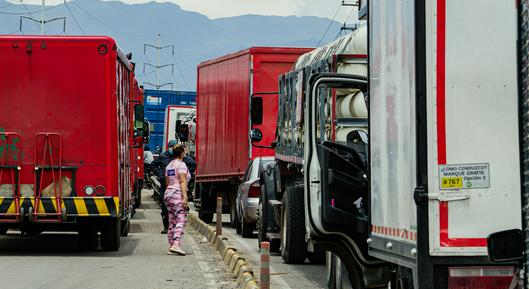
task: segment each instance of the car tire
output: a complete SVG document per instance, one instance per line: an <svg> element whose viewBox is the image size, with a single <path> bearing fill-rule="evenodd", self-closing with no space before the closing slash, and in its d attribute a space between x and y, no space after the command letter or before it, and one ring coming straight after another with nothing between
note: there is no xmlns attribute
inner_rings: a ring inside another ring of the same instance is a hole
<svg viewBox="0 0 529 289"><path fill-rule="evenodd" d="M242 232L242 227L240 219L238 219L236 220L236 224L235 231L236 229L236 234L239 234L239 236Z"/></svg>
<svg viewBox="0 0 529 289"><path fill-rule="evenodd" d="M306 256L305 227L304 201L303 192L303 187L299 186L287 186L283 199L281 234L281 254L283 259L286 264L299 264L304 263Z"/></svg>
<svg viewBox="0 0 529 289"><path fill-rule="evenodd" d="M204 222L207 224L212 223L213 219L213 213L208 213L200 212L199 210L199 218Z"/></svg>
<svg viewBox="0 0 529 289"><path fill-rule="evenodd" d="M120 227L121 221L117 218L109 218L102 221L101 226L101 246L104 251L118 251L120 247L121 228Z"/></svg>

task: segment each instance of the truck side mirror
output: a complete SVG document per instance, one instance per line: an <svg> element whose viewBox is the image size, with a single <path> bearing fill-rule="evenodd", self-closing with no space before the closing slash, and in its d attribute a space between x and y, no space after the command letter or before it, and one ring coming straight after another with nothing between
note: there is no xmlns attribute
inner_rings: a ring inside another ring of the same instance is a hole
<svg viewBox="0 0 529 289"><path fill-rule="evenodd" d="M145 144L149 142L150 132L151 131L150 124L146 119L144 119L143 126L143 141Z"/></svg>
<svg viewBox="0 0 529 289"><path fill-rule="evenodd" d="M144 105L142 104L135 104L134 109L134 130L139 131L144 129Z"/></svg>
<svg viewBox="0 0 529 289"><path fill-rule="evenodd" d="M491 234L487 239L488 247L488 252L490 259L494 262L499 262L518 261L522 260L524 248L524 243L522 231L518 229L503 231Z"/></svg>
<svg viewBox="0 0 529 289"><path fill-rule="evenodd" d="M189 126L186 124L181 124L179 127L179 138L180 142L188 142L189 140Z"/></svg>
<svg viewBox="0 0 529 289"><path fill-rule="evenodd" d="M252 142L260 142L262 139L263 138L262 131L258 129L252 129L250 133L250 138Z"/></svg>

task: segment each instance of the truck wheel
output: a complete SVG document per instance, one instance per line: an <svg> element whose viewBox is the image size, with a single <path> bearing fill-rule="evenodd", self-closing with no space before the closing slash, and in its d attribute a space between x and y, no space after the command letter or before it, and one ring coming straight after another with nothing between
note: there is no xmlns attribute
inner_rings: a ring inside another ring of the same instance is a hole
<svg viewBox="0 0 529 289"><path fill-rule="evenodd" d="M336 289L357 289L357 287L353 288L351 280L349 276L349 274L345 266L338 256L334 254L333 253L333 257L335 260L335 283Z"/></svg>
<svg viewBox="0 0 529 289"><path fill-rule="evenodd" d="M281 235L281 254L283 259L286 264L299 264L304 262L306 258L305 225L303 187L297 186L287 186L283 200Z"/></svg>
<svg viewBox="0 0 529 289"><path fill-rule="evenodd" d="M120 242L121 230L120 226L121 222L118 218L111 218L104 220L101 224L101 246L103 250L108 251L118 251L120 246Z"/></svg>
<svg viewBox="0 0 529 289"><path fill-rule="evenodd" d="M142 199L142 189L139 184L136 183L134 187L135 187L135 202L134 206L135 208L139 208L141 205Z"/></svg>
<svg viewBox="0 0 529 289"><path fill-rule="evenodd" d="M229 203L230 201L229 207L230 205L230 224L232 228L236 228L238 215L237 213L237 209L236 202L234 197L230 196Z"/></svg>
<svg viewBox="0 0 529 289"><path fill-rule="evenodd" d="M242 220L241 223L241 236L244 238L249 238L253 237L253 233L255 226L254 224L249 224Z"/></svg>
<svg viewBox="0 0 529 289"><path fill-rule="evenodd" d="M199 218L203 221L208 224L212 222L213 220L213 213L207 213L199 212Z"/></svg>
<svg viewBox="0 0 529 289"><path fill-rule="evenodd" d="M268 227L266 220L267 220L265 212L263 203L265 202L265 198L264 194L262 194L260 200L257 212L257 236L258 243L259 249L261 246L261 242L269 242L269 240L266 236Z"/></svg>
<svg viewBox="0 0 529 289"><path fill-rule="evenodd" d="M326 252L324 251L318 251L314 252L307 252L307 256L311 264L325 264L326 262Z"/></svg>
<svg viewBox="0 0 529 289"><path fill-rule="evenodd" d="M330 252L326 252L326 284L328 289L336 289L336 273L335 275L336 265L334 256L335 255Z"/></svg>
<svg viewBox="0 0 529 289"><path fill-rule="evenodd" d="M85 220L77 220L78 226L78 241L79 249L83 251L93 251L97 249L98 245L98 233L96 225L93 221Z"/></svg>
<svg viewBox="0 0 529 289"><path fill-rule="evenodd" d="M120 226L121 230L121 236L123 237L127 237L130 232L130 219L125 219L127 220L123 220L119 221L121 222Z"/></svg>

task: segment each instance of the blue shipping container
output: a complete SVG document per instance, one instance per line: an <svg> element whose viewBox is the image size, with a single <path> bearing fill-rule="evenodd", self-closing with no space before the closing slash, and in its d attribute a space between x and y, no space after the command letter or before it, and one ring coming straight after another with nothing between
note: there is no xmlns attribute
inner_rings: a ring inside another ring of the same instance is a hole
<svg viewBox="0 0 529 289"><path fill-rule="evenodd" d="M165 125L165 110L168 105L175 105L196 106L196 92L186 91L155 90L154 90L145 90L145 117L150 123L154 125L154 131L151 131L149 145L152 152L158 147L163 147L163 137Z"/></svg>

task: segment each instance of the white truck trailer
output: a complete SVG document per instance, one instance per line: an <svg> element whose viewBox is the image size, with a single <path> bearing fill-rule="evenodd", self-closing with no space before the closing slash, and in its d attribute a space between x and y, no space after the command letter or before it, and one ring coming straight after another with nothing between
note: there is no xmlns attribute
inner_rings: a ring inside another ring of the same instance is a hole
<svg viewBox="0 0 529 289"><path fill-rule="evenodd" d="M527 135L527 116L527 98L520 95L521 91L527 95L527 82L520 83L520 78L527 80L527 62L518 62L520 55L527 60L527 47L526 12L519 17L519 1L404 0L400 1L370 0L368 6L369 47L368 52L368 78L345 74L329 73L314 74L306 84L304 124L304 190L306 239L313 247L332 251L337 256L328 260L329 288L349 288L452 289L502 289L519 288L522 265L514 252L521 252L522 204L522 173L523 142L521 134ZM321 127L336 116L333 95L361 89L368 95L369 142L357 136L348 138L345 145L325 136ZM367 168L362 168L361 144L368 146ZM385 262L374 271L368 264ZM322 113L321 106L329 106L330 114ZM519 43L519 34L524 41Z"/></svg>

